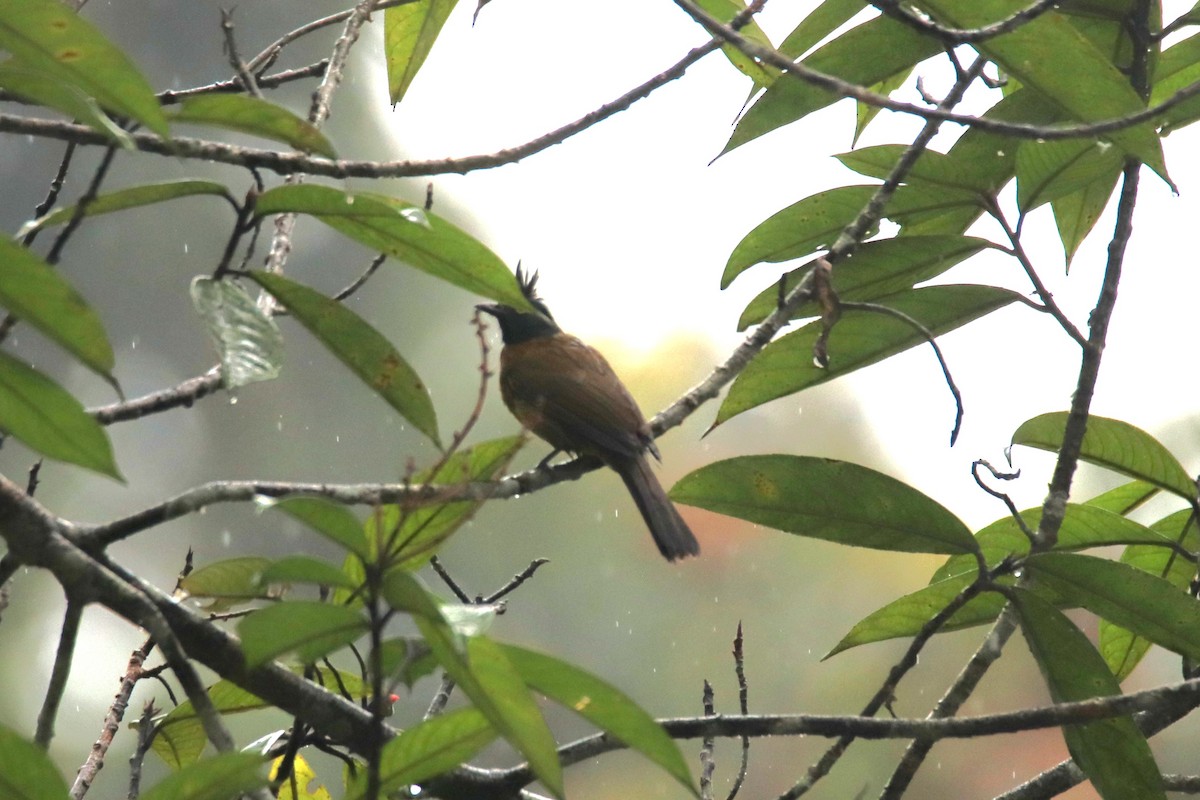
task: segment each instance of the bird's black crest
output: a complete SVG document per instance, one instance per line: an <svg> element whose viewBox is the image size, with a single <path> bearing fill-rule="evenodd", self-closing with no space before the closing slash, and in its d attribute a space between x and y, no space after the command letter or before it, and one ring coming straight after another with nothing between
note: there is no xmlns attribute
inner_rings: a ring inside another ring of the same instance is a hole
<svg viewBox="0 0 1200 800"><path fill-rule="evenodd" d="M519 262L516 271L516 279L522 293L530 303L548 318L554 319L545 303L537 293L536 286L539 277L538 272L526 273Z"/></svg>

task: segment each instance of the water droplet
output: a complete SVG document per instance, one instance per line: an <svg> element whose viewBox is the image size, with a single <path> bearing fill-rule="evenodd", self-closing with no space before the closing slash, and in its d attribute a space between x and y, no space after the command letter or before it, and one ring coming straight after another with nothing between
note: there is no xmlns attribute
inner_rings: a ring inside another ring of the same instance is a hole
<svg viewBox="0 0 1200 800"><path fill-rule="evenodd" d="M232 405L236 405L238 401L238 397L235 395L231 395L229 399L229 404Z"/></svg>
<svg viewBox="0 0 1200 800"><path fill-rule="evenodd" d="M183 245L183 251L185 255L189 253L189 247L188 243L185 242Z"/></svg>

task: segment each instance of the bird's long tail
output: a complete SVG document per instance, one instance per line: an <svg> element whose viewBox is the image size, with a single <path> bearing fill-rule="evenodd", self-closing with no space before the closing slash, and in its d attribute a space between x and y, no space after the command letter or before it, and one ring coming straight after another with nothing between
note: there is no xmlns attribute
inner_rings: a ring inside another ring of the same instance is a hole
<svg viewBox="0 0 1200 800"><path fill-rule="evenodd" d="M666 559L672 561L699 554L699 543L679 513L654 474L648 461L643 455L613 466L621 476L642 515L659 550Z"/></svg>

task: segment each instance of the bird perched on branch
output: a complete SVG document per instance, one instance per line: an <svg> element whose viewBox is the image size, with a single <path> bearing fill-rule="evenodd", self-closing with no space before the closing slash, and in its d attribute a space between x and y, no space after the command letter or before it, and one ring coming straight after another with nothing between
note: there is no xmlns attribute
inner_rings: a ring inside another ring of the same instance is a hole
<svg viewBox="0 0 1200 800"><path fill-rule="evenodd" d="M662 555L671 561L699 553L698 542L653 473L645 454L661 459L647 423L631 395L600 352L561 330L536 292L537 274L526 276L519 266L516 275L522 292L537 312L522 311L503 304L481 304L475 308L497 318L504 344L501 354L500 388L505 405L524 426L556 448L542 463L561 451L597 457L621 476Z"/></svg>

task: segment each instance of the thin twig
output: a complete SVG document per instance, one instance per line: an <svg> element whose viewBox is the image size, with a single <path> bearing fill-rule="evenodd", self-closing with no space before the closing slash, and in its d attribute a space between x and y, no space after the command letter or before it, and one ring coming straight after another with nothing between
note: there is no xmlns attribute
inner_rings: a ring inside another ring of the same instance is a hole
<svg viewBox="0 0 1200 800"><path fill-rule="evenodd" d="M993 477L999 480L1014 480L1020 476L1020 471L1013 473L1004 473L999 471L985 459L979 459L972 463L971 472L972 476L978 486L988 494L1002 501L1008 510L1012 518L1031 543L1036 540L1036 534L1025 522L1015 504L1008 495L991 488L984 482L979 472L980 467L987 469Z"/></svg>
<svg viewBox="0 0 1200 800"><path fill-rule="evenodd" d="M739 619L732 652L734 660L735 674L739 690L739 711L744 716L748 716L748 685L745 674L744 667L743 634L742 623ZM748 769L750 742L749 736L741 736L741 758L738 773L725 800L735 800L744 783Z"/></svg>
<svg viewBox="0 0 1200 800"><path fill-rule="evenodd" d="M43 704L38 716L35 737L35 742L43 749L48 749L54 734L54 726L59 706L65 691L78 638L79 627L83 610L85 604L76 598L68 596L66 609L60 632L59 642Z"/></svg>
<svg viewBox="0 0 1200 800"><path fill-rule="evenodd" d="M246 63L242 61L236 43L235 31L233 21L233 11L229 9L221 9L221 27L226 55L238 79L247 93L256 98L262 98L262 94L255 77L248 69Z"/></svg>
<svg viewBox="0 0 1200 800"><path fill-rule="evenodd" d="M109 749L119 730L133 690L137 683L143 676L143 665L153 648L153 639L147 639L139 649L133 651L128 662L117 693L105 717L100 736L92 746L87 759L77 772L70 794L72 800L80 800L86 794L103 765ZM153 725L146 720L144 713L142 726L139 730L139 741L144 737L151 738ZM147 705L152 708L152 702Z"/></svg>
<svg viewBox="0 0 1200 800"><path fill-rule="evenodd" d="M1016 12L1010 16L993 23L976 28L962 29L945 26L914 13L901 5L899 0L872 0L871 4L885 14L927 35L933 36L950 45L977 43L1011 32L1057 6L1062 0L1038 0L1029 6Z"/></svg>
<svg viewBox="0 0 1200 800"><path fill-rule="evenodd" d="M932 348L942 370L947 387L951 392L956 405L956 415L950 439L951 447L955 444L960 431L964 413L963 403L961 394L951 375L948 365L933 333L920 322L904 312L880 304L863 302L841 302L841 309L859 310L882 314L901 320L921 334Z"/></svg>
<svg viewBox="0 0 1200 800"><path fill-rule="evenodd" d="M711 735L705 735L702 740L699 756L701 767L701 773L699 783L700 797L704 800L712 800L712 785L715 768L714 752L715 746L715 738ZM703 682L702 699L702 707L704 716L710 718L715 716L714 697L713 688L706 678Z"/></svg>

